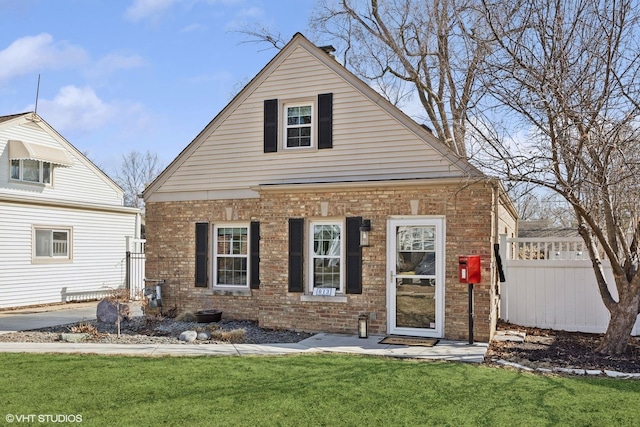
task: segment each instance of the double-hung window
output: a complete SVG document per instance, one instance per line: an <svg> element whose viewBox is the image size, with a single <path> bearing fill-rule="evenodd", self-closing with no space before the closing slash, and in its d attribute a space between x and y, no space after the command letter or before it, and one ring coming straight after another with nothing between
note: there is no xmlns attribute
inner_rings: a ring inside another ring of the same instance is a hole
<svg viewBox="0 0 640 427"><path fill-rule="evenodd" d="M51 261L70 260L72 252L72 233L70 228L43 228L38 227L34 229L34 259L37 261Z"/></svg>
<svg viewBox="0 0 640 427"><path fill-rule="evenodd" d="M51 163L37 160L25 159L11 159L11 179L21 181L34 183L49 184L51 183L51 177L52 165Z"/></svg>
<svg viewBox="0 0 640 427"><path fill-rule="evenodd" d="M245 287L249 287L249 225L239 224L241 225L225 225L215 226L214 231L214 286L224 286Z"/></svg>
<svg viewBox="0 0 640 427"><path fill-rule="evenodd" d="M309 228L310 236L309 240L311 244L310 249L309 264L310 290L311 294L315 288L334 288L338 294L344 292L343 278L344 254L343 225L342 221L312 221Z"/></svg>
<svg viewBox="0 0 640 427"><path fill-rule="evenodd" d="M301 104L285 104L284 109L285 124L284 128L285 136L285 148L305 148L313 146L313 103L303 103Z"/></svg>

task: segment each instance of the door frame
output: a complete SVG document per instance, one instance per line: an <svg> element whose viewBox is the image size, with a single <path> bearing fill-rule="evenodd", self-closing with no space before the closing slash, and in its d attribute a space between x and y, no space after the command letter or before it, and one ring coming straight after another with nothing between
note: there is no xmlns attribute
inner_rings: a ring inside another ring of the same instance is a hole
<svg viewBox="0 0 640 427"><path fill-rule="evenodd" d="M387 297L387 333L397 335L418 336L440 338L444 336L445 311L444 306L446 273L445 269L446 247L446 229L445 216L390 216L387 221ZM396 226L431 225L436 226L436 280L435 299L436 323L435 328L418 328L396 327L396 319Z"/></svg>

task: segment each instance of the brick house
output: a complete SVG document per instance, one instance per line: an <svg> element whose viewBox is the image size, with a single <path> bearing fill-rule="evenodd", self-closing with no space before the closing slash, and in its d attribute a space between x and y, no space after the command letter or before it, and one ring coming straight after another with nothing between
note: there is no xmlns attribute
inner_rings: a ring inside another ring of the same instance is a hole
<svg viewBox="0 0 640 427"><path fill-rule="evenodd" d="M145 191L147 238L147 277L164 280L163 307L177 307L179 311L218 308L229 318L257 320L264 327L315 331L356 333L359 314L368 315L370 333L468 339L468 286L458 281L458 256L473 254L481 256L482 280L474 287L475 339L488 342L498 319L499 285L493 245L498 242L498 233L514 234L517 216L500 182L490 179L444 146L425 128L411 119L338 63L327 48L318 48L298 33L199 134Z"/></svg>

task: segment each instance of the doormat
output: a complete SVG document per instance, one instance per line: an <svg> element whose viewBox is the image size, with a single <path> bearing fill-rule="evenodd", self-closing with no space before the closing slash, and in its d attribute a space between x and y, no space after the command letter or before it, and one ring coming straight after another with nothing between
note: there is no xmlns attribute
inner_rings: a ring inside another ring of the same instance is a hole
<svg viewBox="0 0 640 427"><path fill-rule="evenodd" d="M419 346L432 347L436 345L439 341L438 339L421 337L397 336L387 336L378 343L383 344L405 345L412 346Z"/></svg>

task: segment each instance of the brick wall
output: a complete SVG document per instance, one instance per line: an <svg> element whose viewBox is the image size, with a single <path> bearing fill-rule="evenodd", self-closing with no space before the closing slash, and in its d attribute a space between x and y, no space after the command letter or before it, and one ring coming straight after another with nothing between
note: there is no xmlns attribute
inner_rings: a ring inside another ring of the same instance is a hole
<svg viewBox="0 0 640 427"><path fill-rule="evenodd" d="M257 320L265 327L315 331L356 333L358 314L370 313L370 334L386 334L387 302L386 228L389 216L440 215L446 218L445 338L466 340L468 336L468 286L458 283L458 255L479 254L482 260L482 283L475 284L475 338L479 341L489 341L496 318L496 277L492 260L493 241L492 236L493 188L484 182L464 187L458 185L343 188L284 191L271 190L262 192L259 199L171 202L147 202L146 207L147 254L147 277L165 279L167 284L163 290L164 306L193 311L205 308L222 308L224 317ZM360 216L371 220L370 247L363 248L363 293L356 295L347 295L347 302L301 302L301 293L288 293L288 219L292 217L322 218L325 214L327 218L343 218L349 216ZM208 288L194 287L195 263L195 222L221 223L227 221L248 222L252 220L260 221L260 290L251 290L250 295L219 295Z"/></svg>

